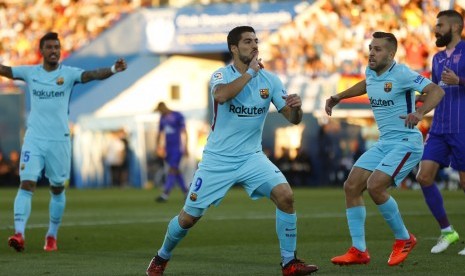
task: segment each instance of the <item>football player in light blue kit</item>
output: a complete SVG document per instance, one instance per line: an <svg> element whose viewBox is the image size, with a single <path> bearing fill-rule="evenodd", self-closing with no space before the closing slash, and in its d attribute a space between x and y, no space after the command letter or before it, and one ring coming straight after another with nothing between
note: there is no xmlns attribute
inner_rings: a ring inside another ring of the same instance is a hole
<svg viewBox="0 0 465 276"><path fill-rule="evenodd" d="M252 199L268 197L276 204L276 228L281 250L283 275L307 275L318 270L316 266L306 264L295 257L297 232L296 215L294 208L292 189L279 169L263 153L261 143L264 123L271 102L290 123L297 124L302 120L301 99L296 94L287 95L282 83L277 76L261 68L261 64L258 58L258 41L254 29L248 26L233 28L228 35L228 47L233 58L233 63L214 72L210 83L214 106L211 130L199 167L193 178L185 204L180 213L169 222L163 245L152 260L146 272L148 276L162 275L176 245L184 238L188 231L204 214L210 205L218 205L231 187L235 184L242 185Z"/></svg>
<svg viewBox="0 0 465 276"><path fill-rule="evenodd" d="M345 91L330 97L326 102L326 111L328 115L332 115L332 108L343 99L354 97L367 93L380 133L379 141L357 160L344 184L344 189L346 201L346 212L350 234L352 238L352 246L346 254L332 258L332 263L341 265L366 264L371 260L366 246L364 229L366 214L363 198L363 192L367 189L370 196L377 206L380 212L394 233L395 241L392 251L388 260L390 266L398 265L404 261L416 243L416 239L407 229L402 219L397 203L387 190L392 185L399 185L412 169L420 161L423 151L423 143L422 136L416 125L422 118L438 104L444 95L444 91L434 83L405 66L393 60L397 49L397 40L392 33L375 32L369 47L369 64L366 70L366 78ZM415 90L426 94L425 101L423 105L415 110Z"/></svg>
<svg viewBox="0 0 465 276"><path fill-rule="evenodd" d="M42 65L12 67L0 65L0 75L12 79L18 79L26 82L31 103L31 108L27 123L27 128L22 147L20 165L20 177L21 183L14 202L14 218L15 234L8 239L8 245L20 253L25 247L25 232L27 221L31 212L31 201L38 180L43 170L50 181L51 198L49 206L50 214L50 221L45 243L44 250L49 251L57 251L57 234L62 218L65 207L66 199L64 191L64 183L70 177L71 150L70 133L68 125L68 114L69 102L72 90L75 84L88 82L94 80L103 80L118 72L126 69L126 62L122 59L118 59L112 67L89 71L60 64L61 45L57 33L49 32L40 39L39 48L44 60Z"/></svg>

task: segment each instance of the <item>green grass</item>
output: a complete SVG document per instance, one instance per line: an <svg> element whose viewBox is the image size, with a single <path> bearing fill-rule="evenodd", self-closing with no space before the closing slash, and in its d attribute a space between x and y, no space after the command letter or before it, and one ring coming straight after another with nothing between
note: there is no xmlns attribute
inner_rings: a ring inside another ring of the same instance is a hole
<svg viewBox="0 0 465 276"><path fill-rule="evenodd" d="M147 265L161 244L169 219L178 213L182 205L181 195L176 189L168 203L158 204L153 201L158 192L132 189L79 190L67 189L67 205L63 224L59 233L59 252L44 252L42 249L48 222L48 189L42 188L35 192L32 205L32 213L28 223L26 250L20 254L7 246L7 239L13 232L13 205L16 189L0 189L0 242L0 275L144 275ZM420 191L391 191L399 204L406 226L418 238L418 245L403 265L389 268L387 261L393 242L393 235L369 197L365 196L367 208L366 237L372 260L369 265L341 267L330 264L330 258L345 252L351 244L345 217L344 196L341 189L295 189L295 195L298 218L298 253L299 257L320 267L318 274L325 275L463 275L465 257L456 254L465 247L463 239L442 254L432 255L429 250L435 243L439 232L437 224L427 208ZM232 189L219 207L212 207L176 249L165 275L280 275L279 265L280 260L277 238L275 233L274 206L267 200L251 201L242 189ZM465 222L464 193L460 191L448 192L443 193L450 221L455 224L456 230L465 237Z"/></svg>

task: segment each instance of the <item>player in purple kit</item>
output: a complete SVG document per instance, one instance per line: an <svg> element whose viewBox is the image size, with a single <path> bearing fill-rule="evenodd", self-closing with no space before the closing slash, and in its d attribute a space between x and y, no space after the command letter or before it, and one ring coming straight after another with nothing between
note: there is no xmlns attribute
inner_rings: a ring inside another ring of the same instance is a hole
<svg viewBox="0 0 465 276"><path fill-rule="evenodd" d="M442 196L434 182L437 173L440 168L450 166L459 172L461 187L465 190L465 118L463 114L465 110L465 42L460 39L464 23L462 15L454 10L446 10L438 13L435 29L436 47L445 47L444 51L437 52L433 58L432 71L432 81L442 87L445 92L445 96L435 109L432 125L425 142L424 152L418 173L416 177L421 186L426 203L437 221L441 229L441 234L436 245L431 249L431 253L439 253L445 251L449 245L458 241L460 237L450 224L445 210ZM458 253L465 256L465 249Z"/></svg>
<svg viewBox="0 0 465 276"><path fill-rule="evenodd" d="M157 202L166 202L172 189L177 182L184 194L187 194L187 189L181 172L179 168L180 162L183 156L188 156L188 150L187 146L188 138L186 129L184 116L179 112L175 111L169 109L164 102L160 102L155 110L161 114L156 142L158 148L157 153L164 151L161 147L161 139L162 135L165 135L165 143L164 154L166 163L168 166L168 173L165 180L164 189L163 193L159 197L155 198Z"/></svg>

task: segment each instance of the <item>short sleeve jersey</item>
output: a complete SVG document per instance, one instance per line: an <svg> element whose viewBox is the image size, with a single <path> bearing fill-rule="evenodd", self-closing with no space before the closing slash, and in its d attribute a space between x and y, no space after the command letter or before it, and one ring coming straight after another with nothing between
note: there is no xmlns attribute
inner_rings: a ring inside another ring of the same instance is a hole
<svg viewBox="0 0 465 276"><path fill-rule="evenodd" d="M165 134L165 147L167 151L174 150L180 150L181 146L181 132L185 127L185 121L184 116L180 113L176 111L173 111L168 114L160 116L159 132L163 131Z"/></svg>
<svg viewBox="0 0 465 276"><path fill-rule="evenodd" d="M380 76L368 67L366 69L366 87L368 96L380 134L380 140L395 141L411 135L417 135L422 133L416 128L410 129L406 127L404 119L399 118L402 115L406 115L415 111L415 91L421 92L431 81L404 65L393 62L390 68Z"/></svg>
<svg viewBox="0 0 465 276"><path fill-rule="evenodd" d="M26 81L31 103L31 110L27 122L27 129L26 136L36 138L59 141L63 141L69 139L69 128L68 124L69 112L69 102L73 87L76 83L81 82L81 75L84 70L78 68L61 65L55 70L50 72L43 69L42 65L37 65L33 66L20 66L11 68L15 79L21 79Z"/></svg>
<svg viewBox="0 0 465 276"><path fill-rule="evenodd" d="M432 78L433 82L439 85L446 92L440 103L436 106L430 132L439 134L450 133L465 133L465 118L464 114L465 110L465 86L461 85L448 85L441 81L441 75L445 66L453 70L455 74L461 78L465 78L465 42L461 41L456 46L454 50L450 56L447 56L446 51L440 51L434 55L432 65Z"/></svg>
<svg viewBox="0 0 465 276"><path fill-rule="evenodd" d="M205 152L227 157L242 157L262 150L262 134L265 120L271 104L272 102L279 112L285 105L285 101L283 98L287 93L280 79L272 73L263 69L243 87L242 91L235 97L222 104L215 101L213 95L214 88L219 84L228 84L242 75L232 64L219 69L213 73L210 83L211 91L211 95L213 98L213 114L211 130L205 148Z"/></svg>

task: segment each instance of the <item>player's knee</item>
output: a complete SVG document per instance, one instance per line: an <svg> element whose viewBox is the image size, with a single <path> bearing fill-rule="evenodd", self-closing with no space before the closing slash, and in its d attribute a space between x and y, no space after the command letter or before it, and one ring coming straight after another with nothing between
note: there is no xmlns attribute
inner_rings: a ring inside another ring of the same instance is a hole
<svg viewBox="0 0 465 276"><path fill-rule="evenodd" d="M278 205L280 205L287 208L293 208L294 201L294 197L292 191L289 192L284 194L281 199L280 202L282 202Z"/></svg>
<svg viewBox="0 0 465 276"><path fill-rule="evenodd" d="M278 208L286 212L293 212L294 198L293 192L289 185L281 185L278 189L280 190L273 190L272 199L275 198L274 200Z"/></svg>
<svg viewBox="0 0 465 276"><path fill-rule="evenodd" d="M416 181L422 186L429 186L433 184L434 182L434 178L431 176L427 174L419 172L416 177Z"/></svg>
<svg viewBox="0 0 465 276"><path fill-rule="evenodd" d="M367 188L367 190L371 198L376 202L377 202L378 198L385 190L385 189L379 186L373 185L368 185Z"/></svg>
<svg viewBox="0 0 465 276"><path fill-rule="evenodd" d="M64 190L64 186L50 186L50 189L52 193L56 195L61 194Z"/></svg>
<svg viewBox="0 0 465 276"><path fill-rule="evenodd" d="M348 195L357 195L361 194L364 189L365 188L358 187L360 186L359 183L357 183L349 179L345 181L343 186L345 194Z"/></svg>
<svg viewBox="0 0 465 276"><path fill-rule="evenodd" d="M23 180L20 184L20 189L26 190L29 191L34 192L36 187L36 182L28 180Z"/></svg>
<svg viewBox="0 0 465 276"><path fill-rule="evenodd" d="M178 216L178 221L180 226L184 229L188 229L194 226L199 219L200 221L201 216L196 217L189 214L183 210L182 210Z"/></svg>

